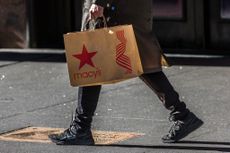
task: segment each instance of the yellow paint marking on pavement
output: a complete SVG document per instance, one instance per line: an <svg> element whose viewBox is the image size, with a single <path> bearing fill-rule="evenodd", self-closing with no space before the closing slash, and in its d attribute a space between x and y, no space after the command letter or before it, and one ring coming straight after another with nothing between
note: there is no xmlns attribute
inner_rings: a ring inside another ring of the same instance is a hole
<svg viewBox="0 0 230 153"><path fill-rule="evenodd" d="M53 134L63 132L64 129L58 128L37 127L29 127L27 128L26 128L11 132L0 135L0 140L5 141L9 141L28 142L32 142L47 143L51 143L51 142L48 137L49 134ZM133 138L145 135L143 133L125 132L105 131L93 131L93 135L96 144L104 145L117 143L123 141Z"/></svg>

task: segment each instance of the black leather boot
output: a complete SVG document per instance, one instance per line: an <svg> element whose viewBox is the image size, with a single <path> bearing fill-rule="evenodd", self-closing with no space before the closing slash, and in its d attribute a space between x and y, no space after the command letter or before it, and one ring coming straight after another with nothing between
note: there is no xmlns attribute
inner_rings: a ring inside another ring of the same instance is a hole
<svg viewBox="0 0 230 153"><path fill-rule="evenodd" d="M170 115L170 119L173 123L168 133L164 137L163 135L162 141L165 143L169 143L176 142L183 138L187 135L195 130L200 127L203 123L194 113L190 112L187 108L185 103L179 99L179 94L175 91L173 87L163 72L161 71L162 72L151 73L142 75L141 78L157 95L163 104L164 104L165 108L171 111Z"/></svg>
<svg viewBox="0 0 230 153"><path fill-rule="evenodd" d="M94 145L94 141L91 130L91 126L92 118L96 109L98 101L101 88L101 86L91 86L89 87L81 87L79 88L78 99L78 105L76 111L75 117L72 122L69 128L64 131L63 133L57 134L53 134L49 135L50 140L58 145Z"/></svg>
<svg viewBox="0 0 230 153"><path fill-rule="evenodd" d="M189 112L187 116L182 120L171 120L173 123L169 131L169 133L162 137L162 141L165 143L173 143L178 141L186 136L198 128L203 124L203 121L201 120L195 115L191 112Z"/></svg>
<svg viewBox="0 0 230 153"><path fill-rule="evenodd" d="M83 132L73 133L71 130L71 128L66 129L63 133L57 134L53 134L49 135L50 140L58 145L93 145L95 144L94 141L91 130L88 130Z"/></svg>

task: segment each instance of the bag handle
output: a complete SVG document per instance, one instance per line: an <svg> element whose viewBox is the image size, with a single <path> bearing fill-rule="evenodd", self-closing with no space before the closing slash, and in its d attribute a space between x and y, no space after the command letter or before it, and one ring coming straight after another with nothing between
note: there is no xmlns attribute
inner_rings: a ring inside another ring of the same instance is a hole
<svg viewBox="0 0 230 153"><path fill-rule="evenodd" d="M97 26L97 23L98 25L100 21L101 22L100 18L101 20L102 18L103 26L99 28L105 27L106 29L108 26L107 21L104 15L103 16L96 19L90 18L89 16L89 20L88 18L87 24L92 24L92 28L88 29L91 30L95 30Z"/></svg>

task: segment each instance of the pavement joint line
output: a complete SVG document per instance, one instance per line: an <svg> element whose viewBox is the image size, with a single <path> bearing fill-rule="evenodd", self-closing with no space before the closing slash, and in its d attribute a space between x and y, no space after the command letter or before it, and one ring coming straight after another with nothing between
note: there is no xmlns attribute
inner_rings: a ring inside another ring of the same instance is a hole
<svg viewBox="0 0 230 153"><path fill-rule="evenodd" d="M18 113L6 116L0 117L0 120L8 119L14 117L24 114L23 112L19 113Z"/></svg>
<svg viewBox="0 0 230 153"><path fill-rule="evenodd" d="M28 113L32 113L37 111L44 110L49 108L54 107L68 103L70 103L76 100L70 100L68 101L67 101L51 105L38 108L33 109L23 112L18 113L3 117L0 117L0 120L7 119L21 115Z"/></svg>
<svg viewBox="0 0 230 153"><path fill-rule="evenodd" d="M140 118L126 117L117 117L109 116L111 117L105 116L100 116L102 115L98 116L94 116L98 118L102 118L117 119L122 119L127 120L125 119L132 120L143 120L148 121L161 122L165 122L169 123L165 120L151 119L144 118Z"/></svg>
<svg viewBox="0 0 230 153"><path fill-rule="evenodd" d="M12 63L0 65L0 68L2 68L15 65L19 63L22 63L20 62L14 62Z"/></svg>
<svg viewBox="0 0 230 153"><path fill-rule="evenodd" d="M14 132L20 130L31 127L29 124L28 126L24 126L19 128L16 128L12 130L1 132L0 131L0 136L5 134Z"/></svg>

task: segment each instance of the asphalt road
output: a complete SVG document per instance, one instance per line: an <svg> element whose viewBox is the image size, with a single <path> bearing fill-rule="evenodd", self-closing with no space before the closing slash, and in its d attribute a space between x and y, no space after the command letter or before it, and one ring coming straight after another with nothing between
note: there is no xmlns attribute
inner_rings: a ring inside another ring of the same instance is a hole
<svg viewBox="0 0 230 153"><path fill-rule="evenodd" d="M0 153L97 153L159 153L183 153L230 152L230 67L230 58L218 56L210 57L205 56L199 57L187 56L189 57L173 56L170 59L173 64L173 66L164 70L169 79L179 93L181 100L185 101L190 109L206 123L202 127L185 138L180 143L170 144L163 144L160 139L168 130L171 124L168 120L169 112L165 109L152 91L138 78L133 79L110 85L104 85L102 91L99 104L93 122L93 130L106 132L109 131L142 134L142 135L113 143L109 145L85 146L57 146L51 143L11 141L0 140ZM70 86L69 83L68 73L63 50L2 50L0 52L0 132L1 134L27 127L68 128L71 120L71 115L75 108L77 96L76 95L78 89Z"/></svg>

